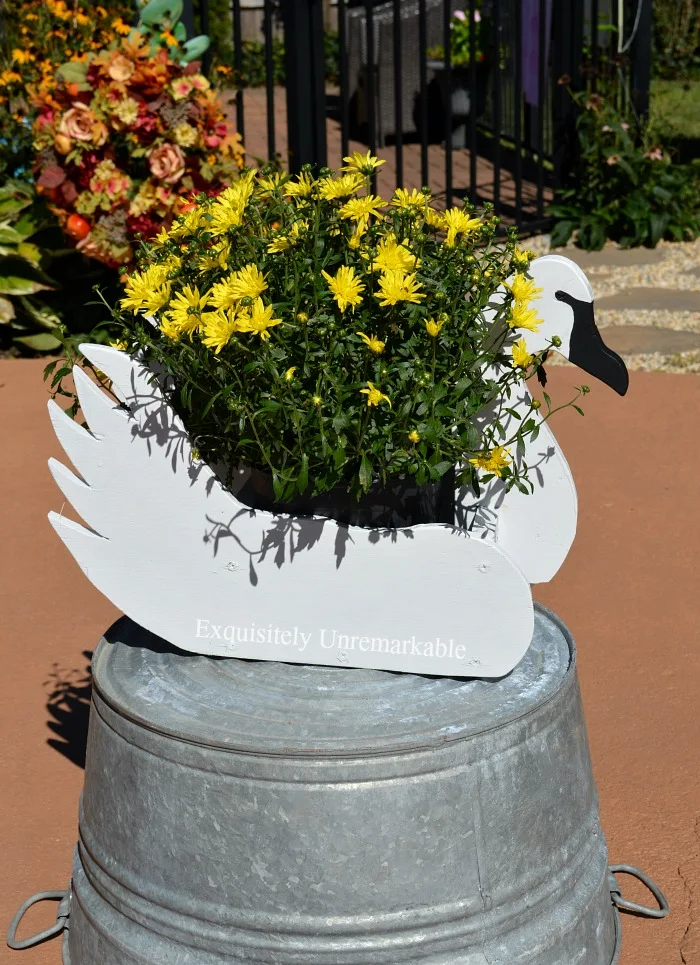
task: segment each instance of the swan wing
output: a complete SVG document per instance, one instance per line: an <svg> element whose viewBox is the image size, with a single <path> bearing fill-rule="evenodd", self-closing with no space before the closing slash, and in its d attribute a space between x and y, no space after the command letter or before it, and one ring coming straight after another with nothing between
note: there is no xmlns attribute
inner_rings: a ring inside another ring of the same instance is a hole
<svg viewBox="0 0 700 965"><path fill-rule="evenodd" d="M495 677L510 672L528 648L534 626L529 584L499 546L473 539L457 528L435 524L400 530L373 530L343 526L328 520L277 515L248 508L226 489L209 467L194 457L185 427L163 395L152 373L125 353L103 346L83 345L84 354L112 381L120 406L77 368L74 379L89 430L77 425L52 402L50 412L57 436L79 476L54 459L49 463L57 484L87 526L51 512L51 523L92 583L133 620L183 650L225 656L376 668L432 674Z"/></svg>

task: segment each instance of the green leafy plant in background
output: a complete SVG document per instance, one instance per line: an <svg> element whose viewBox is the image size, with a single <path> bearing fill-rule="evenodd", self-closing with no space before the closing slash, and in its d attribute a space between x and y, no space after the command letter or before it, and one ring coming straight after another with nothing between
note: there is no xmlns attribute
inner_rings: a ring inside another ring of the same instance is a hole
<svg viewBox="0 0 700 965"><path fill-rule="evenodd" d="M87 332L96 341L109 340L109 326L99 327L111 314L103 302L95 298L93 288L99 285L106 298L114 298L118 284L117 273L65 246L60 228L30 184L10 179L0 186L0 348L43 353L75 349Z"/></svg>
<svg viewBox="0 0 700 965"><path fill-rule="evenodd" d="M653 7L654 25L654 57L653 61L655 76L666 79L688 79L700 71L700 7L697 0L656 0Z"/></svg>
<svg viewBox="0 0 700 965"><path fill-rule="evenodd" d="M598 93L570 92L578 108L577 122L578 156L569 184L547 210L556 219L551 238L554 246L565 245L574 235L578 246L591 250L600 250L608 239L617 242L623 247L645 246L655 247L662 238L680 241L697 237L700 232L700 168L675 163L661 145L653 142L648 125L630 114L625 115L607 98Z"/></svg>

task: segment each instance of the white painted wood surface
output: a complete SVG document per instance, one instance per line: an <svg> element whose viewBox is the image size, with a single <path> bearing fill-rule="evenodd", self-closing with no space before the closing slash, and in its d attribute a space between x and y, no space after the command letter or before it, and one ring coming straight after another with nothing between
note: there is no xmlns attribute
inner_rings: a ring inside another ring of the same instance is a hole
<svg viewBox="0 0 700 965"><path fill-rule="evenodd" d="M53 459L49 464L57 484L90 529L52 512L51 523L92 583L132 619L185 651L260 659L377 668L429 674L495 677L509 672L527 650L533 629L532 599L527 581L499 546L470 537L464 530L440 524L393 531L345 527L328 520L290 517L251 510L225 490L209 467L194 460L185 428L141 365L114 348L85 344L84 354L112 380L131 411L121 410L77 367L74 376L89 432L71 421L55 403L50 403L51 417L60 442L82 479Z"/></svg>

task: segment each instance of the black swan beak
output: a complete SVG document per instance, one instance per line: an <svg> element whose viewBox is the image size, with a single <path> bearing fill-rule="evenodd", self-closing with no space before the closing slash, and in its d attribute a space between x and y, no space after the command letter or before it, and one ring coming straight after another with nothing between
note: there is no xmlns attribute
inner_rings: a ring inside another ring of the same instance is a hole
<svg viewBox="0 0 700 965"><path fill-rule="evenodd" d="M625 395L629 385L629 375L624 362L619 355L606 346L595 323L593 302L576 299L566 291L558 290L555 294L556 299L567 304L573 309L574 319L568 357L571 362L586 372L607 384L620 395Z"/></svg>

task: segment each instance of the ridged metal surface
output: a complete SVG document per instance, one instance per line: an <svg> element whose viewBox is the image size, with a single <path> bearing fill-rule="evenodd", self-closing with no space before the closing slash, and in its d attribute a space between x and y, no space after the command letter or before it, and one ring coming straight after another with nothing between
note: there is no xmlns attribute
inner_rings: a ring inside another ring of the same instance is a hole
<svg viewBox="0 0 700 965"><path fill-rule="evenodd" d="M95 686L68 940L70 965L381 965L609 965L615 953L616 929L571 638L555 616L538 607L533 643L520 665L505 679L490 682L197 657L174 651L127 620L118 621L99 646L94 661Z"/></svg>

